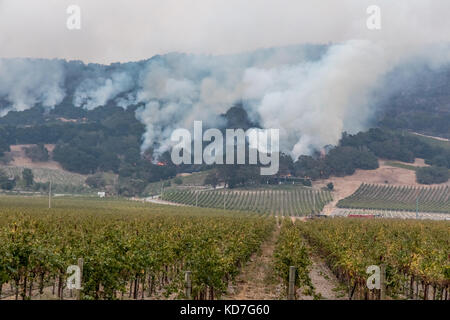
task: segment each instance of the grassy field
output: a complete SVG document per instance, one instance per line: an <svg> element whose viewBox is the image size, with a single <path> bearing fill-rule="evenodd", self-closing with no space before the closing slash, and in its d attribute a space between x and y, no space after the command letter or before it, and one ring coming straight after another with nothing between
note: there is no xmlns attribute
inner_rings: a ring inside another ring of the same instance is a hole
<svg viewBox="0 0 450 320"><path fill-rule="evenodd" d="M420 167L406 164L392 161L386 161L385 164L386 165L394 167L406 169L407 170L416 171L421 168L423 168L424 167ZM450 173L450 168L449 171Z"/></svg>
<svg viewBox="0 0 450 320"><path fill-rule="evenodd" d="M402 163L391 161L386 161L385 164L386 165L390 166L404 169L413 171L417 171L420 167L415 166L411 165L409 165Z"/></svg>
<svg viewBox="0 0 450 320"><path fill-rule="evenodd" d="M34 177L35 181L40 182L47 182L51 180L54 184L66 185L70 185L77 186L84 185L86 178L86 176L66 171L53 169L43 168L33 168L32 170ZM21 176L24 168L18 167L2 166L1 169L11 177L17 176Z"/></svg>
<svg viewBox="0 0 450 320"><path fill-rule="evenodd" d="M144 194L151 196L160 194L164 185L164 190L173 190L179 187L199 187L204 185L204 181L207 175L213 171L209 170L207 171L197 172L187 176L177 178L181 180L181 184L176 184L175 181L176 178L160 181L162 182L155 182L148 184L144 192Z"/></svg>
<svg viewBox="0 0 450 320"><path fill-rule="evenodd" d="M448 141L436 139L432 137L424 136L412 133L406 133L414 137L416 137L432 146L437 147L441 147L445 149L450 150L450 141Z"/></svg>
<svg viewBox="0 0 450 320"><path fill-rule="evenodd" d="M34 182L40 182L45 183L51 181L52 183L52 190L57 193L84 193L90 191L89 187L85 184L86 176L62 170L45 168L33 168L32 170L34 177ZM4 171L9 177L21 177L24 168L20 167L5 166L1 166L0 169Z"/></svg>

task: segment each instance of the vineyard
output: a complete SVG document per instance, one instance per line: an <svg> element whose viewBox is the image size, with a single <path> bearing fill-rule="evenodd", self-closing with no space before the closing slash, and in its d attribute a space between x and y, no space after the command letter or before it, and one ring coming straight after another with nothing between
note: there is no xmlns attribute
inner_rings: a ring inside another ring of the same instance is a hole
<svg viewBox="0 0 450 320"><path fill-rule="evenodd" d="M51 210L45 197L0 197L0 299L183 299L190 298L198 300L217 299L227 295L229 286L243 270L254 258L268 241L273 244L267 269L287 291L278 298L298 299L307 296L318 300L323 297L311 273L319 256L328 271L332 271L350 299L381 299L381 291L367 289L367 267L374 265L386 267L385 293L388 299L423 299L450 300L450 221L432 221L337 218L302 220L291 217L275 218L248 211L235 211L185 206L181 207L154 205L120 199L54 198ZM81 292L67 288L67 267L81 264ZM186 271L189 275L189 295L187 291ZM206 191L199 194L222 193L219 191Z"/></svg>
<svg viewBox="0 0 450 320"><path fill-rule="evenodd" d="M363 209L395 210L400 211L416 211L416 206L418 203L418 208L420 212L450 213L450 193L449 186L433 187L424 187L394 186L390 186L362 184L354 194L338 202L337 206L340 208Z"/></svg>
<svg viewBox="0 0 450 320"><path fill-rule="evenodd" d="M227 285L238 273L241 266L271 233L275 225L273 218L263 220L258 216L247 215L208 209L190 208L177 209L172 207L152 206L126 201L113 201L107 202L85 199L55 199L52 210L45 209L45 199L41 198L24 200L19 198L1 198L0 215L0 296L12 296L16 299L29 299L39 297L49 290L54 298L70 297L71 292L66 288L67 270L68 266L77 264L79 257L84 259L82 275L83 289L81 293L81 299L128 299L184 298L184 271L192 271L192 297L196 299L213 299L219 297L226 289Z"/></svg>
<svg viewBox="0 0 450 320"><path fill-rule="evenodd" d="M331 212L330 217L364 217L368 218L375 217L379 218L396 219L409 219L434 220L446 220L450 221L450 215L446 213L429 213L406 211L383 210L355 209L336 208Z"/></svg>
<svg viewBox="0 0 450 320"><path fill-rule="evenodd" d="M47 182L51 180L54 184L64 185L81 186L85 185L86 176L79 174L73 173L66 171L57 169L39 168L34 168L32 169L34 177L37 182ZM24 168L19 167L5 166L0 167L5 171L8 176L12 177L17 176L21 176L22 172Z"/></svg>
<svg viewBox="0 0 450 320"><path fill-rule="evenodd" d="M307 240L317 254L322 255L329 267L347 287L350 299L379 299L380 290L368 290L366 283L368 276L366 272L368 266L386 264L386 295L391 298L428 299L446 300L450 298L449 294L450 276L450 222L420 221L339 219L316 220L306 223L296 223L299 233Z"/></svg>
<svg viewBox="0 0 450 320"><path fill-rule="evenodd" d="M303 289L303 293L315 297L315 290L309 275L312 263L310 257L310 252L306 245L306 241L301 236L297 226L290 221L292 220L285 219L282 224L279 238L274 253L274 269L282 281L284 286L288 289L289 277L289 270L291 266L295 266L295 286L301 290Z"/></svg>
<svg viewBox="0 0 450 320"><path fill-rule="evenodd" d="M269 214L281 216L301 216L320 212L326 204L332 200L331 192L325 191L316 191L304 188L291 188L283 190L266 189L227 191L212 190L208 191L198 191L194 190L178 191L168 191L163 194L162 199L168 201L193 206L247 211L262 214Z"/></svg>

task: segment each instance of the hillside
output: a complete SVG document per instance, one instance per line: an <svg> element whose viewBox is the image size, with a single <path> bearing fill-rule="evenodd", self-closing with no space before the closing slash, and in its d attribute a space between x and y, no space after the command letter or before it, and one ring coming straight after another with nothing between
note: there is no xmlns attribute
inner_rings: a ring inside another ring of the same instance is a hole
<svg viewBox="0 0 450 320"><path fill-rule="evenodd" d="M380 165L378 169L372 170L358 170L352 175L344 177L332 177L314 182L314 187L325 187L330 182L334 184L333 197L333 201L324 208L324 213L329 214L336 208L336 204L341 200L350 196L363 184L376 184L406 186L412 186L417 187L421 185L416 180L415 171L394 164L389 161L384 160L380 160ZM423 159L418 159L412 164L407 164L405 165L425 166ZM445 186L450 186L450 181L442 184L430 185L434 187Z"/></svg>
<svg viewBox="0 0 450 320"><path fill-rule="evenodd" d="M61 170L84 176L105 173L118 175L117 190L121 195L129 196L155 193L159 181L174 179L178 174L205 171L214 167L203 165L173 165L167 145L170 132L186 123L186 116L204 118L220 129L260 127L268 121L255 108L258 104L252 97L232 91L241 84L234 79L243 79L254 71L266 68L269 61L276 71L279 66L313 64L324 60L331 47L327 45L303 45L283 48L266 49L239 55L213 56L174 54L161 55L140 61L107 65L87 64L77 61L26 59L6 59L2 62L9 67L8 72L32 68L42 72L44 82L46 70L59 70L61 77L56 89L59 94L54 105L48 106L41 96L32 100L36 83L28 83L17 89L28 101L38 101L19 109L12 96L0 96L0 161L10 166ZM365 131L357 132L350 125L349 132L337 132L343 138L334 145L326 145L310 141L321 140L322 128L306 139L312 144L307 146L300 157L291 159L287 154L292 151L287 147L281 159L279 177L293 176L310 181L349 176L360 170L376 170L378 158L409 163L420 157L435 171L424 173L423 183L433 183L442 172L433 167L450 168L450 149L446 145L447 141L428 138L422 135L449 138L450 88L450 66L444 64L439 68L431 68L421 60L415 60L397 66L381 77L370 96L377 96L372 101L374 112ZM252 173L253 168L232 168L229 172L218 165L220 182L232 187L255 183L266 183ZM45 145L51 154L49 161L28 161L21 149L32 145ZM300 123L289 130L297 135L302 128ZM160 79L163 87L155 91L158 87L156 79ZM217 114L206 113L213 108ZM276 119L280 115L274 114L270 117Z"/></svg>
<svg viewBox="0 0 450 320"><path fill-rule="evenodd" d="M48 150L50 158L46 161L34 161L28 156L26 154L25 150L36 145L31 144L23 144L21 145L10 145L10 152L5 152L5 158L9 159L8 165L13 167L36 168L44 169L63 170L60 164L52 159L52 155L55 145L53 144L46 144L43 146Z"/></svg>

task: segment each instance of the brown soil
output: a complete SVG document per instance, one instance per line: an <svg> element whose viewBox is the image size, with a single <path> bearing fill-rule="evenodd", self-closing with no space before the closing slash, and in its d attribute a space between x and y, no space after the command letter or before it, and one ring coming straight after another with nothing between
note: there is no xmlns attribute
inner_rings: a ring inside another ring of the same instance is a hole
<svg viewBox="0 0 450 320"><path fill-rule="evenodd" d="M185 177L190 176L193 174L191 173L180 173L175 176L180 177Z"/></svg>
<svg viewBox="0 0 450 320"><path fill-rule="evenodd" d="M57 162L52 160L45 162L32 162L30 158L25 155L25 149L34 145L10 145L11 150L8 154L14 159L7 165L18 167L32 168L40 168L57 169L62 170L61 165ZM44 144L50 155L51 155L56 145L50 144Z"/></svg>
<svg viewBox="0 0 450 320"><path fill-rule="evenodd" d="M177 203L167 201L159 199L160 198L148 198L144 199L132 198L132 200L144 202L146 202L163 205L178 206L188 206L188 205Z"/></svg>
<svg viewBox="0 0 450 320"><path fill-rule="evenodd" d="M237 277L235 284L229 286L228 293L223 299L228 300L277 300L281 298L282 292L282 286L280 281L275 278L272 266L272 259L273 253L280 229L277 227L271 238L264 243L261 248L261 252L252 256L250 260L243 268L241 272Z"/></svg>
<svg viewBox="0 0 450 320"><path fill-rule="evenodd" d="M320 295L321 299L328 300L345 300L345 294L338 290L339 286L339 282L332 272L326 265L321 258L315 256L311 256L312 262L312 266L311 270L309 274L312 282L314 286L316 294ZM306 296L302 294L301 290L297 290L297 295L300 300L311 300L314 298L311 296Z"/></svg>
<svg viewBox="0 0 450 320"><path fill-rule="evenodd" d="M228 294L223 298L226 300L274 300L285 299L285 289L281 283L281 281L275 274L272 266L273 260L273 254L278 236L280 232L280 228L277 222L277 227L271 238L262 245L260 253L253 255L249 262L243 268L241 272L238 276L234 285L230 285L228 289ZM313 256L312 259L313 264L310 272L310 276L316 292L323 299L329 299L334 300L341 299L340 294L337 290L339 284L336 278L320 258ZM301 290L298 290L297 295L298 299L303 300L310 300L314 297L302 295Z"/></svg>

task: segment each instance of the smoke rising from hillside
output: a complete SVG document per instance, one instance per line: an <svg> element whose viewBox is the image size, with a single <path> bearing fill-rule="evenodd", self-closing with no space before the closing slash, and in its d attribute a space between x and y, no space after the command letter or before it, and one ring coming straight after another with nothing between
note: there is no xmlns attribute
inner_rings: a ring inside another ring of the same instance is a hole
<svg viewBox="0 0 450 320"><path fill-rule="evenodd" d="M380 101L390 93L408 86L407 82L400 81L390 88L383 88L383 77L398 65L414 64L418 61L436 69L450 62L450 48L444 44L448 39L450 3L446 0L427 1L419 0L377 0L382 10L382 30L375 32L366 29L366 7L374 3L367 0L319 0L314 2L287 0L241 1L197 0L195 5L173 0L132 1L130 5L109 1L79 1L83 11L83 29L76 34L65 30L65 7L70 1L42 1L38 4L27 3L26 11L21 0L0 1L0 28L14 30L14 36L6 32L0 33L2 56L26 56L30 53L41 56L77 57L89 61L125 61L154 54L174 51L204 53L227 54L222 56L173 54L157 56L145 62L114 65L68 64L62 61L28 60L0 60L0 117L12 110L25 110L38 105L50 110L68 96L75 106L89 110L111 103L123 107L138 105L136 116L146 127L142 145L142 152L157 143L157 154L168 150L170 133L177 128L192 128L194 120L202 120L207 126L222 126L220 115L241 100L251 119L265 128L280 128L281 150L296 158L302 154L309 154L327 144L336 144L344 131L352 133L367 128ZM296 46L230 55L229 53L310 41L323 43L334 41L332 46ZM34 30L42 36L38 38L29 30Z"/></svg>
<svg viewBox="0 0 450 320"><path fill-rule="evenodd" d="M354 41L333 46L321 60L315 63L299 64L292 67L284 67L266 70L258 69L251 69L246 72L245 82L249 84L249 92L252 98L260 101L253 107L260 116L263 127L270 128L280 128L284 150L289 150L294 159L303 154L309 154L327 144L337 144L343 131L356 132L365 128L371 116L369 94L374 85L389 68L382 51L376 46L366 41Z"/></svg>
<svg viewBox="0 0 450 320"><path fill-rule="evenodd" d="M2 60L0 66L0 96L11 103L8 108L2 110L2 117L10 110L26 110L37 104L49 109L62 102L66 91L71 91L73 105L89 110L111 103L126 108L131 105L139 105L136 111L136 118L145 125L146 131L143 137L142 152L156 145L156 155L171 148L170 136L174 130L180 128L192 129L195 120L202 120L206 126L223 127L221 115L237 102L241 102L254 122L258 123L264 128L280 129L280 149L296 159L302 154L310 154L326 145L338 143L343 131L354 133L367 128L384 93L383 84L384 76L397 66L402 64L424 62L434 68L450 62L449 46L430 47L385 45L365 40L355 40L327 46L299 46L259 51L238 55L216 56L176 54L155 57L143 63L130 63L108 67L99 65L79 67L83 71L68 70L61 61L29 60ZM64 88L64 84L74 80L70 78L79 78L73 88ZM400 83L399 90L408 84Z"/></svg>
<svg viewBox="0 0 450 320"><path fill-rule="evenodd" d="M52 108L61 102L65 96L64 83L64 70L61 61L39 60L7 59L0 59L0 98L9 101L8 106L0 110L0 116L4 116L10 111L21 111L29 109L36 105L40 105L47 109Z"/></svg>
<svg viewBox="0 0 450 320"><path fill-rule="evenodd" d="M380 87L384 76L401 63L406 63L410 59L424 61L430 64L450 62L444 54L440 54L440 62L414 46L384 46L368 41L356 41L356 40L330 46L327 50L307 59L305 55L271 54L259 58L258 62L249 65L248 61L256 61L230 56L227 60L204 57L189 58L185 56L176 58L174 63L150 65L144 74L136 102L145 103L137 112L137 117L147 128L142 147L144 151L156 141L162 144L156 153L167 151L170 146L169 138L172 131L178 128L192 128L193 120L202 120L213 126L220 126L218 115L225 112L234 102L242 100L250 116L264 128L275 128L280 129L281 150L291 155L294 159L303 154L310 154L328 144L334 145L338 143L343 131L354 133L367 128L376 110L376 103L381 98L373 96L374 90Z"/></svg>
<svg viewBox="0 0 450 320"><path fill-rule="evenodd" d="M150 65L144 78L137 102L147 102L146 106L137 111L138 119L148 127L144 137L143 150L151 146L154 141L162 142L160 152L167 150L170 145L168 140L172 131L177 128L191 128L194 120L209 121L209 125L214 125L218 115L226 112L229 107L238 100L242 100L249 114L265 128L276 128L281 130L281 150L288 153L295 159L302 154L310 154L315 150L329 144L337 144L343 131L356 132L365 128L372 115L369 98L370 91L381 77L392 65L379 47L367 41L353 41L346 43L335 45L314 59L295 58L287 54L270 54L249 67L237 58L226 63L222 60L205 58L201 61L188 59L182 59L172 68ZM167 101L163 105L158 101Z"/></svg>
<svg viewBox="0 0 450 320"><path fill-rule="evenodd" d="M104 106L109 101L117 97L119 94L133 89L134 83L131 75L124 72L119 73L115 73L109 78L103 78L101 75L97 78L84 80L77 89L75 93L74 105L78 107L82 107L88 110L92 110L100 106Z"/></svg>

